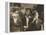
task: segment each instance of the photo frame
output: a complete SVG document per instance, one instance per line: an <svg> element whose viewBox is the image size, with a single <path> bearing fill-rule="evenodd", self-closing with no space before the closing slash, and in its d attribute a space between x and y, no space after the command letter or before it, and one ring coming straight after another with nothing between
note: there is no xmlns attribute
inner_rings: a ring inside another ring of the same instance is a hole
<svg viewBox="0 0 46 35"><path fill-rule="evenodd" d="M28 3L24 3L12 2L5 2L5 17L6 15L5 20L5 31L8 32L24 32L27 31L25 32L30 31L40 31L44 30L44 4L36 4ZM18 21L17 22L18 24L16 24L16 21L18 17ZM19 11L19 15L18 13ZM25 10L26 10L26 11L25 12ZM28 11L29 11L29 12L28 13ZM30 14L30 12L31 12L31 13ZM16 13L16 14L15 15L15 13ZM16 17L16 15L17 15L17 16ZM21 19L21 20L20 21L20 19ZM39 22L38 23L38 21L39 21ZM19 23L20 23L21 24L19 24ZM16 29L15 30L15 28L16 28Z"/></svg>

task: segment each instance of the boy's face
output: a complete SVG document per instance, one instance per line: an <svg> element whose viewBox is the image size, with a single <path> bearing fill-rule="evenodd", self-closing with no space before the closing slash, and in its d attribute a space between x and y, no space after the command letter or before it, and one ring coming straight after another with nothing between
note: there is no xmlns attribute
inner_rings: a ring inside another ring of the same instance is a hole
<svg viewBox="0 0 46 35"><path fill-rule="evenodd" d="M14 22L16 25L18 18L19 20L19 14L14 13L12 14Z"/></svg>
<svg viewBox="0 0 46 35"><path fill-rule="evenodd" d="M24 15L25 13L25 9L21 9L21 11Z"/></svg>
<svg viewBox="0 0 46 35"><path fill-rule="evenodd" d="M27 16L30 12L30 10L27 10L26 12Z"/></svg>
<svg viewBox="0 0 46 35"><path fill-rule="evenodd" d="M16 14L20 12L19 11L15 11Z"/></svg>

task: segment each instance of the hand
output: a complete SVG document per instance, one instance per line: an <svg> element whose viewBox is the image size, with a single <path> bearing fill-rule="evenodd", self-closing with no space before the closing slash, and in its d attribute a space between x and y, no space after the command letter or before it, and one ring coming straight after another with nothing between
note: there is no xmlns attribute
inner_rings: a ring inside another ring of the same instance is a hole
<svg viewBox="0 0 46 35"><path fill-rule="evenodd" d="M24 28L28 28L28 26L24 26Z"/></svg>

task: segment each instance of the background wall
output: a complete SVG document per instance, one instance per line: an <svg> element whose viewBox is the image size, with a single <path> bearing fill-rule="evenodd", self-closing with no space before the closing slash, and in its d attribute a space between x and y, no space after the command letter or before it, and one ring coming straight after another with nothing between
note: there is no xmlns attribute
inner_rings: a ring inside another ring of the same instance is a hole
<svg viewBox="0 0 46 35"><path fill-rule="evenodd" d="M0 0L0 35L46 35L46 32L45 34L46 28L46 0ZM28 32L19 32L7 33L5 31L5 2L11 2L9 1L14 2L19 2L24 3L22 2L26 3L30 3L39 4L45 4L44 8L45 8L44 12L45 10L44 15L45 21L44 19L45 31L35 31L33 32L34 31Z"/></svg>
<svg viewBox="0 0 46 35"><path fill-rule="evenodd" d="M33 8L34 5L32 4L22 4L22 7L27 8Z"/></svg>

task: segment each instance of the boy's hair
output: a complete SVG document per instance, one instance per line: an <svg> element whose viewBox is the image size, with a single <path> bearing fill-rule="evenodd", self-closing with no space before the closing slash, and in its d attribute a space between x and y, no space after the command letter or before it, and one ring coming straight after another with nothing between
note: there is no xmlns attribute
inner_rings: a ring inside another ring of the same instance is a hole
<svg viewBox="0 0 46 35"><path fill-rule="evenodd" d="M26 8L26 12L28 10L32 11L31 10L30 8Z"/></svg>

